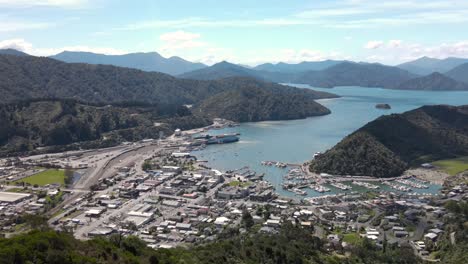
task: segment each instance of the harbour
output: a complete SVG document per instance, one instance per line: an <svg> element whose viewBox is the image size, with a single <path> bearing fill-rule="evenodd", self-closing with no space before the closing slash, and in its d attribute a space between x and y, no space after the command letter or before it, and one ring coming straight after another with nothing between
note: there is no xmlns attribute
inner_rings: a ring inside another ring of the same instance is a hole
<svg viewBox="0 0 468 264"><path fill-rule="evenodd" d="M215 144L192 152L200 160L204 160L208 166L225 170L232 170L247 166L253 171L264 175L264 179L273 185L277 193L283 196L304 198L304 196L283 188L286 180L286 184L306 179L303 175L300 179L297 171L290 173L290 169L300 169L300 165L313 158L315 154L325 151L337 143L345 136L361 126L383 114L400 113L423 105L440 104L462 105L468 101L468 92L441 92L397 91L377 88L373 89L359 87L341 87L330 89L312 88L319 91L334 92L342 98L320 100L320 103L331 109L332 114L324 116L288 121L274 121L247 123L231 126L220 126L203 132L214 135L239 133L241 135L238 142L230 144ZM325 183L325 187L329 188L330 192L318 192L313 188L298 188L306 192L305 197L315 197L345 193L369 191L367 187L352 184L353 179L346 176L333 177L333 185ZM437 184L422 183L428 188L413 188L409 186L412 190L404 193L411 194L436 194L441 186ZM379 186L378 192L398 192L390 186L383 184L380 179L363 177L358 179ZM376 103L386 103L393 105L391 109L383 111L374 107ZM300 187L317 183L312 178L299 184L295 183ZM337 182L350 186L348 191L336 186ZM293 85L298 87L310 88L306 85ZM291 181L293 177L298 180Z"/></svg>

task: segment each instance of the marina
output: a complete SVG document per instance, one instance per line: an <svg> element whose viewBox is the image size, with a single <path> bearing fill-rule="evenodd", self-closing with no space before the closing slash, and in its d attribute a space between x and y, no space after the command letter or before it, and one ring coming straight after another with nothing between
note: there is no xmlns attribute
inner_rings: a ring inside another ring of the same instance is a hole
<svg viewBox="0 0 468 264"><path fill-rule="evenodd" d="M396 91L377 88L373 89L358 87L340 87L331 89L312 88L318 91L334 92L342 98L319 100L319 102L331 110L331 115L288 121L273 121L249 123L243 123L237 126L222 126L202 132L213 135L240 133L239 141L232 144L214 144L191 153L199 159L207 161L205 165L224 170L232 170L246 166L260 174L264 174L264 179L269 182L276 188L276 192L282 196L295 197L298 195L284 187L284 182L301 182L297 186L316 184L316 179L309 178L297 171L290 171L301 167L292 165L301 164L319 155L337 143L344 137L370 121L382 115L382 111L374 107L376 103L387 103L393 106L385 114L400 113L423 105L440 104L463 105L468 99L468 92L434 92L426 93L418 91ZM353 178L344 176L333 180L352 187L347 190L329 184L330 192L320 193L310 188L303 188L307 193L307 197L314 197L348 192L383 191L393 192L398 191L382 183L380 179L373 179L371 183L381 187L377 190L351 184ZM436 184L410 179L411 182L425 185L429 188L416 188L408 185L413 191L404 193L431 194L437 193L441 186ZM277 162L286 164L287 166L276 167ZM309 88L309 86L290 84L302 88ZM330 178L323 174L322 179Z"/></svg>

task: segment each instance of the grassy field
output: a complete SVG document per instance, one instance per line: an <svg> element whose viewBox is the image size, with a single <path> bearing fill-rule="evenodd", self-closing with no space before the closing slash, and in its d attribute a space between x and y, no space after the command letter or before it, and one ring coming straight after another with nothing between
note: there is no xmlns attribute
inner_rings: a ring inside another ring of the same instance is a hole
<svg viewBox="0 0 468 264"><path fill-rule="evenodd" d="M349 234L344 234L343 238L343 242L346 242L350 244L355 244L359 242L361 238L360 238L359 234L355 233L347 233Z"/></svg>
<svg viewBox="0 0 468 264"><path fill-rule="evenodd" d="M444 171L451 175L455 175L461 172L468 170L468 155L467 157L463 157L454 159L442 160L431 163Z"/></svg>
<svg viewBox="0 0 468 264"><path fill-rule="evenodd" d="M251 184L252 183L248 182L233 181L229 183L229 186L235 187L239 186L237 187L247 187L251 185Z"/></svg>
<svg viewBox="0 0 468 264"><path fill-rule="evenodd" d="M45 171L44 171L22 179L17 181L19 182L23 182L28 183L32 185L36 184L40 186L45 186L43 185L58 183L56 184L64 185L64 181L65 175L64 170L50 169Z"/></svg>

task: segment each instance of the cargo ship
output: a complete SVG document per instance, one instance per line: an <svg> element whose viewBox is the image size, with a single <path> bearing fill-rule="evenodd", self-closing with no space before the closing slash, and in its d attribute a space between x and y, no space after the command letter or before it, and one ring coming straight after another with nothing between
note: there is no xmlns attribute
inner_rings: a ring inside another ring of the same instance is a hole
<svg viewBox="0 0 468 264"><path fill-rule="evenodd" d="M193 138L195 139L202 140L206 141L204 143L208 145L209 144L221 144L237 142L239 141L239 133L234 133L236 134L231 134L211 135L204 135L196 137Z"/></svg>

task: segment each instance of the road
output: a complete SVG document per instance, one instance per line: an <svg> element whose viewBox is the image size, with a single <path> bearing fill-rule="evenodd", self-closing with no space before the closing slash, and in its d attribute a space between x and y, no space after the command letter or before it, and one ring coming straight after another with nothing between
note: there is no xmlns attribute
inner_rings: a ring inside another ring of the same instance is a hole
<svg viewBox="0 0 468 264"><path fill-rule="evenodd" d="M104 149L93 152L107 157L98 160L93 164L87 170L74 185L73 188L69 188L68 190L73 192L60 204L48 212L49 216L58 212L66 205L71 203L77 199L93 185L97 183L99 179L111 177L117 173L117 167L125 167L134 163L136 164L135 168L138 173L142 173L141 166L145 159L161 150L160 146L152 144L138 144L133 146L129 146L124 148L111 148L109 152L105 152L109 149ZM50 219L49 222L51 223L60 218L62 214Z"/></svg>

